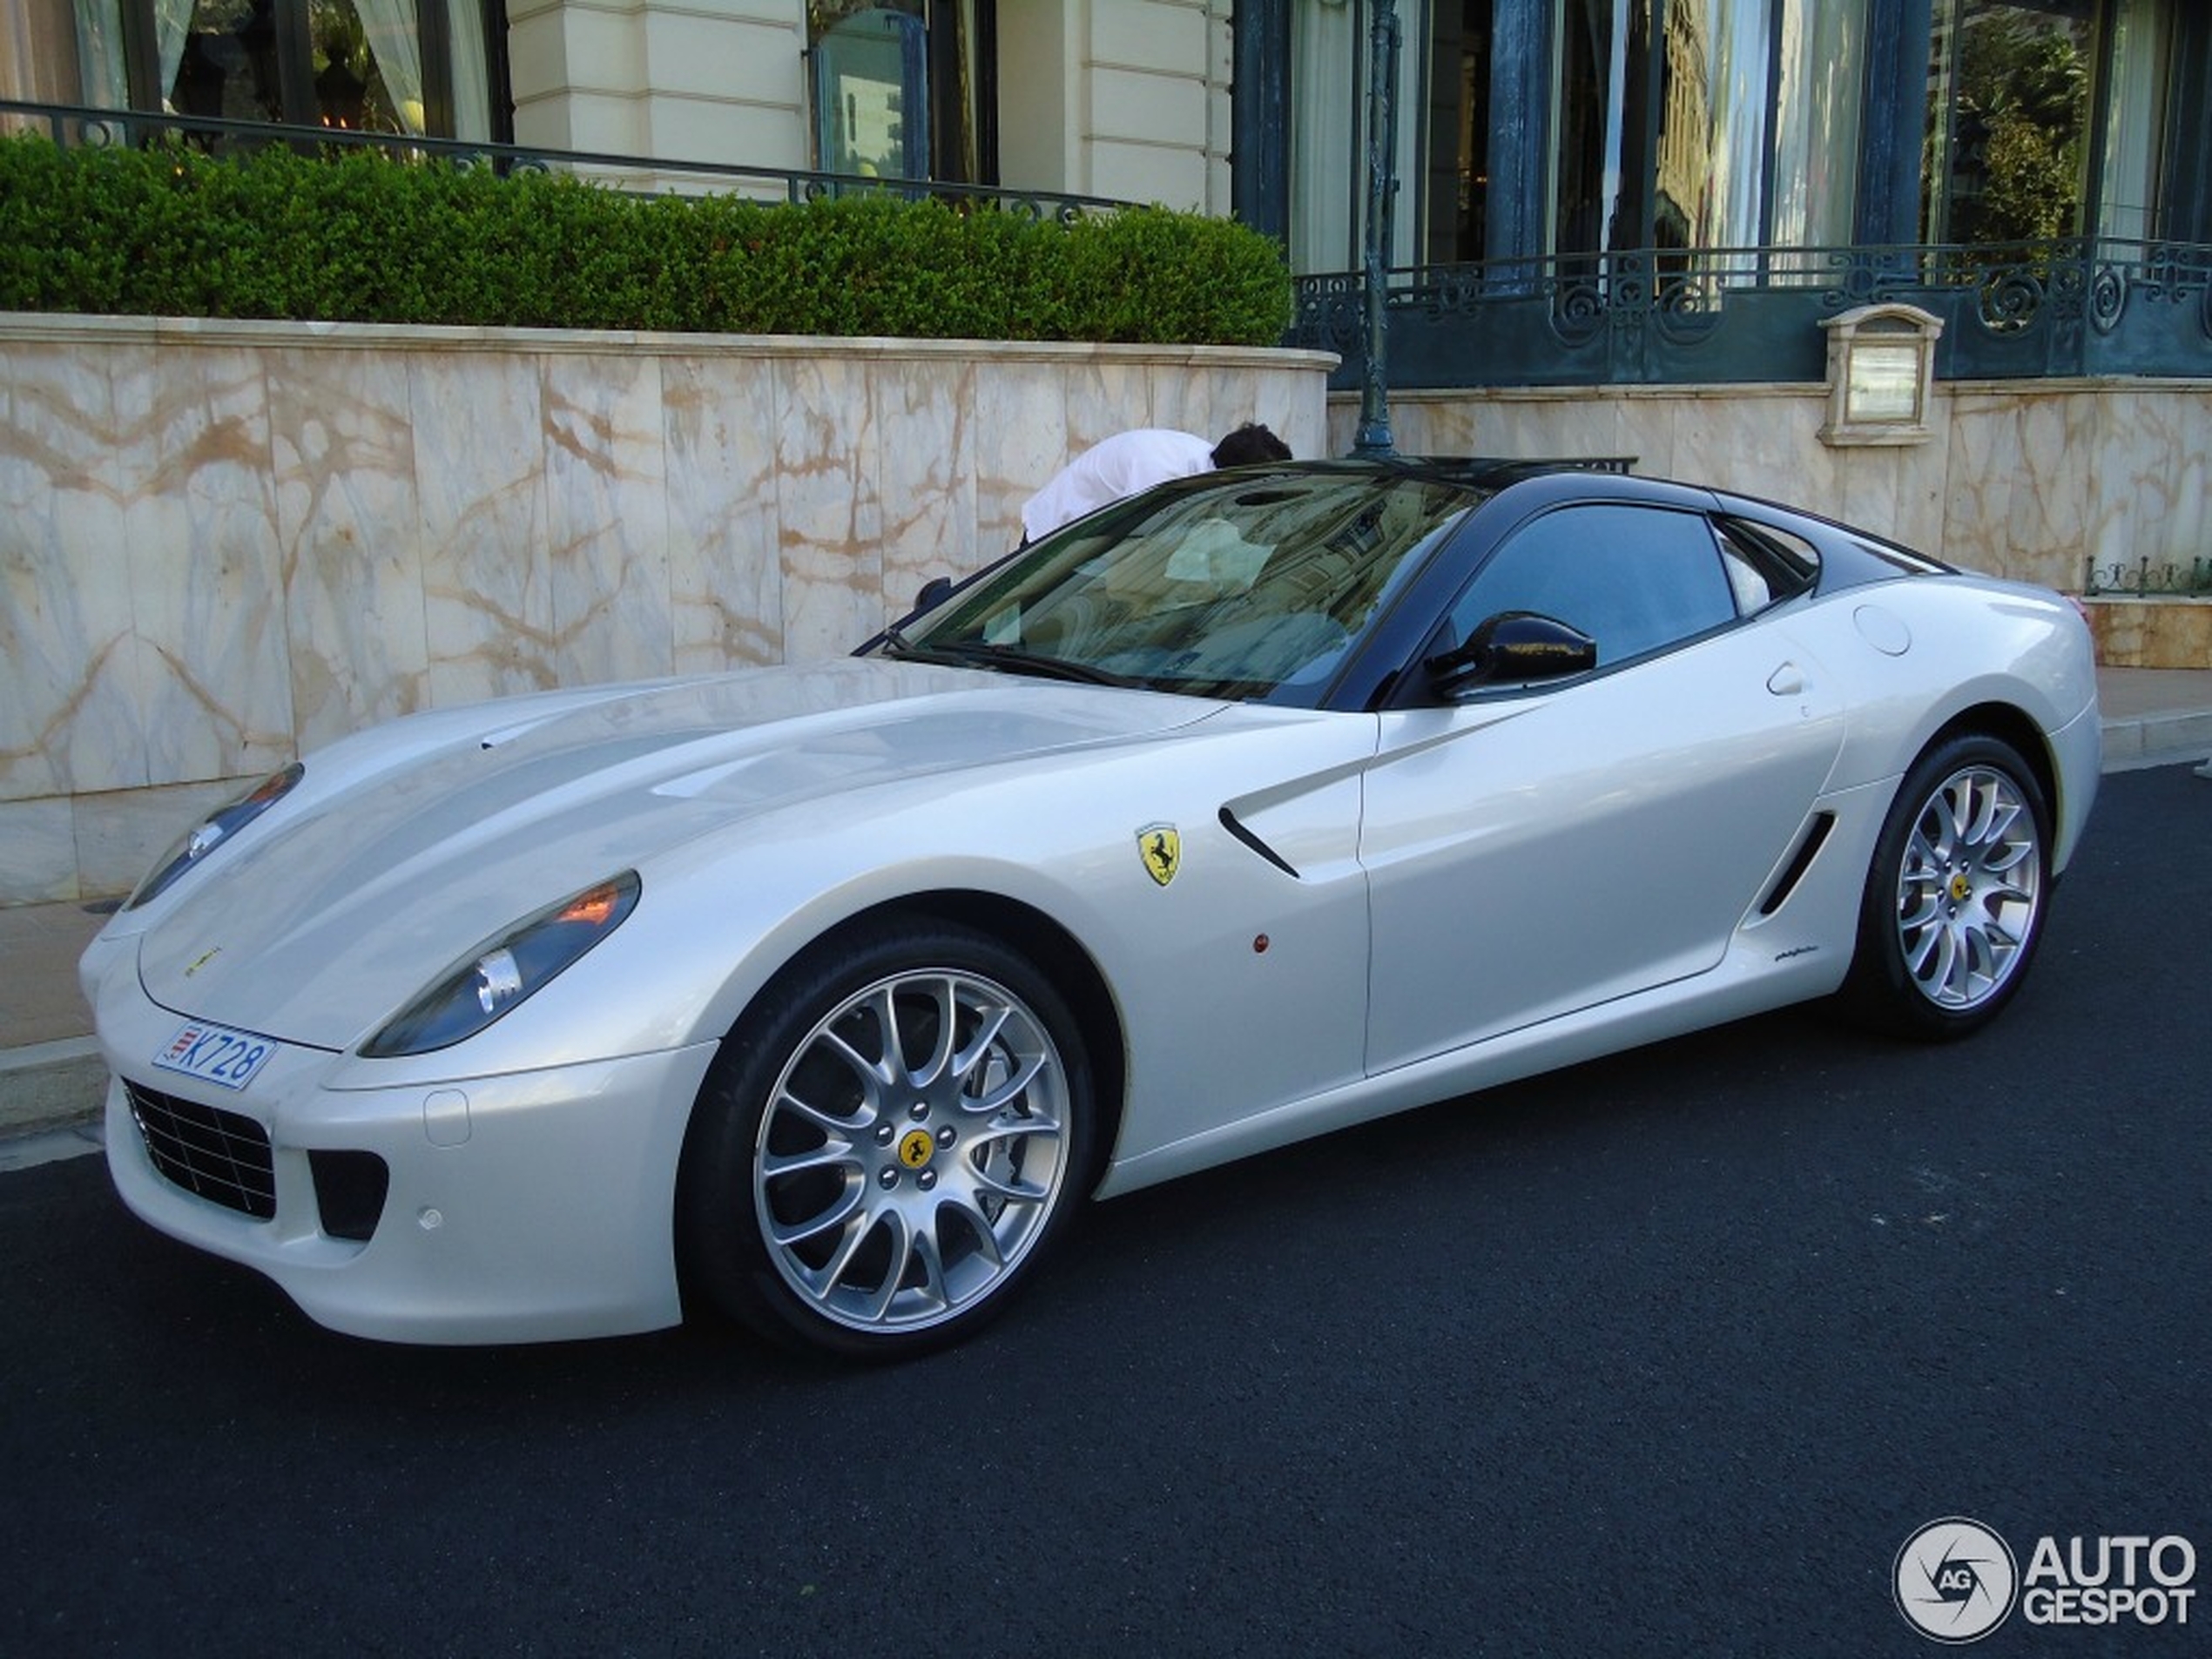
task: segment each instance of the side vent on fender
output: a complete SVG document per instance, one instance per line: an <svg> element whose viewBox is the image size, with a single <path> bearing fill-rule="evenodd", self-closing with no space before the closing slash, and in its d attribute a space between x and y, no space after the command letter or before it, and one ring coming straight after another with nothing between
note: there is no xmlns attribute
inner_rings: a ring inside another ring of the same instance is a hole
<svg viewBox="0 0 2212 1659"><path fill-rule="evenodd" d="M1807 827L1792 857L1759 907L1758 914L1763 916L1772 915L1785 903L1811 865L1836 823L1834 814L1824 812L1816 815Z"/></svg>
<svg viewBox="0 0 2212 1659"><path fill-rule="evenodd" d="M1299 876L1299 872L1257 834L1237 819L1227 806L1219 810L1218 818L1223 826L1231 835L1270 863L1295 879Z"/></svg>

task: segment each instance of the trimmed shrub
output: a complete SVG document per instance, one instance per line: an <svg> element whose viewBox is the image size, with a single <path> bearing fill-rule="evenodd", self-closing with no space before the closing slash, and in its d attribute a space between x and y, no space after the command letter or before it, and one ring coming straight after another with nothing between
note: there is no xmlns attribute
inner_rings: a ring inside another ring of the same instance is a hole
<svg viewBox="0 0 2212 1659"><path fill-rule="evenodd" d="M0 310L688 332L1276 345L1291 320L1291 284L1278 249L1270 239L1231 222L1156 208L1133 208L1062 222L985 205L875 194L792 205L733 197L632 196L562 174L393 159L372 150L312 157L274 144L241 158L214 158L190 147L63 148L36 134L0 138Z"/></svg>

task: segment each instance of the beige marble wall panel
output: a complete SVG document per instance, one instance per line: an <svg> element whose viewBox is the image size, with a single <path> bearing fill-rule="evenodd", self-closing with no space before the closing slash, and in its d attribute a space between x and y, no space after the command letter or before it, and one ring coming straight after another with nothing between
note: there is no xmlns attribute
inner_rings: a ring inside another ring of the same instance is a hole
<svg viewBox="0 0 2212 1659"><path fill-rule="evenodd" d="M84 896L77 856L72 801L64 795L38 799L0 800L0 904L23 904L71 900Z"/></svg>
<svg viewBox="0 0 2212 1659"><path fill-rule="evenodd" d="M1623 441L1622 405L1610 400L1594 400L1585 396L1543 400L1520 398L1503 400L1485 412L1480 433L1480 453L1487 455L1523 458L1602 458L1635 455L1638 470L1650 475L1668 476L1668 469L1655 465L1645 446Z"/></svg>
<svg viewBox="0 0 2212 1659"><path fill-rule="evenodd" d="M659 357L638 354L548 355L541 360L548 512L546 553L550 569L556 671L563 685L665 676L673 670L674 631L671 614L664 442Z"/></svg>
<svg viewBox="0 0 2212 1659"><path fill-rule="evenodd" d="M285 580L295 739L301 749L320 745L374 722L411 712L425 705L428 658L408 363L398 354L361 351L273 351L267 359L272 459Z"/></svg>
<svg viewBox="0 0 2212 1659"><path fill-rule="evenodd" d="M1261 409L1260 388L1250 375L1204 361L1187 362L1157 362L1149 365L1150 424L1217 439L1246 421L1262 420L1283 435L1282 431Z"/></svg>
<svg viewBox="0 0 2212 1659"><path fill-rule="evenodd" d="M1175 427L1184 411L1170 401L1170 415L1157 413L1156 383L1159 376L1159 366L1095 361L1071 361L1062 379L1067 459L1121 431L1146 427ZM1185 428L1211 437L1218 437L1221 432L1210 424ZM1041 488L1051 474L1048 472L1036 479L1032 488Z"/></svg>
<svg viewBox="0 0 2212 1659"><path fill-rule="evenodd" d="M1391 408L1393 442L1403 453L1428 455L1472 455L1486 453L1483 435L1490 423L1494 406L1464 398L1394 401ZM1352 425L1343 438L1346 449L1357 436L1357 412L1355 405Z"/></svg>
<svg viewBox="0 0 2212 1659"><path fill-rule="evenodd" d="M2183 670L2212 670L2212 599L2137 599L2121 597L2094 599L2087 606L2097 647L2098 661L2107 665Z"/></svg>
<svg viewBox="0 0 2212 1659"><path fill-rule="evenodd" d="M234 799L258 779L254 778L236 778L78 797L73 802L73 833L81 891L86 897L128 893L196 821Z"/></svg>
<svg viewBox="0 0 2212 1659"><path fill-rule="evenodd" d="M57 346L23 342L0 351L0 800L144 785L150 775L137 681L133 624L111 387L105 363Z"/></svg>
<svg viewBox="0 0 2212 1659"><path fill-rule="evenodd" d="M887 621L908 609L926 582L939 576L959 578L988 563L1015 544L1015 541L981 544L977 536L972 366L885 362L876 380L880 496L882 533L878 602Z"/></svg>
<svg viewBox="0 0 2212 1659"><path fill-rule="evenodd" d="M556 685L844 652L931 574L1013 543L1020 504L1070 453L1069 435L1167 421L1205 430L1257 415L1310 455L1327 418L1318 359L1208 350L751 341L111 319L0 318L0 904L125 889L190 819L298 751L388 714Z"/></svg>
<svg viewBox="0 0 2212 1659"><path fill-rule="evenodd" d="M778 364L777 447L780 513L779 550L783 604L782 631L786 661L809 661L845 655L887 620L883 599L881 462L877 416L867 367L849 359L786 360Z"/></svg>
<svg viewBox="0 0 2212 1659"><path fill-rule="evenodd" d="M1328 448L1329 429L1325 387L1319 376L1306 371L1279 370L1244 375L1242 382L1227 387L1230 412L1238 419L1253 418L1267 425L1290 445L1295 456L1322 459L1335 452Z"/></svg>
<svg viewBox="0 0 2212 1659"><path fill-rule="evenodd" d="M2102 585L2120 585L2135 582L2147 558L2152 573L2189 570L2193 560L2212 556L2212 527L2207 524L2208 492L2212 492L2212 397L2156 391L2114 391L2097 400L2094 519L2086 540Z"/></svg>
<svg viewBox="0 0 2212 1659"><path fill-rule="evenodd" d="M1802 503L1937 556L1945 556L1945 518L1950 442L1949 400L1938 396L1931 413L1932 435L1926 441L1909 445L1845 447L1833 451L1837 492L1833 504Z"/></svg>
<svg viewBox="0 0 2212 1659"><path fill-rule="evenodd" d="M178 344L122 359L113 368L118 469L129 483L125 514L149 774L155 782L228 778L269 770L292 759L293 731L288 638L282 597L283 560L272 477L268 406L260 353L220 344Z"/></svg>
<svg viewBox="0 0 2212 1659"><path fill-rule="evenodd" d="M1674 468L1683 480L1761 498L1803 503L1834 499L1837 486L1834 455L1816 438L1825 408L1820 396L1751 395L1702 395L1683 399L1676 418Z"/></svg>
<svg viewBox="0 0 2212 1659"><path fill-rule="evenodd" d="M1676 444L1680 398L1667 396L1630 396L1617 401L1609 428L1588 428L1584 435L1594 442L1603 437L1608 444L1601 453L1633 457L1635 472L1657 478L1686 478L1695 474L1697 457L1684 459Z"/></svg>
<svg viewBox="0 0 2212 1659"><path fill-rule="evenodd" d="M547 538L544 424L541 407L542 379L536 357L516 353L452 354L421 351L408 356L424 604L428 698L435 706L551 688L559 683Z"/></svg>
<svg viewBox="0 0 2212 1659"><path fill-rule="evenodd" d="M1946 489L1941 553L1948 560L1979 571L2009 570L2010 540L2007 529L2013 521L2013 496L2023 455L2019 428L2020 397L2014 394L1966 393L1955 395L1946 459Z"/></svg>
<svg viewBox="0 0 2212 1659"><path fill-rule="evenodd" d="M1045 362L979 361L973 372L977 534L980 544L1013 546L1021 542L1021 508L1078 450L1070 445L1063 370ZM1147 418L1158 424L1165 421L1157 409Z"/></svg>
<svg viewBox="0 0 2212 1659"><path fill-rule="evenodd" d="M2003 549L1997 562L1977 568L2055 587L2080 589L2098 486L2084 460L2096 452L2097 401L2073 397L2029 395L2014 401L2008 422L2018 459L2000 450L1994 458L2014 467L2006 516L1995 526Z"/></svg>
<svg viewBox="0 0 2212 1659"><path fill-rule="evenodd" d="M774 374L767 366L748 358L711 356L668 359L662 365L667 465L668 550L676 672L712 672L734 665L772 663L782 657Z"/></svg>
<svg viewBox="0 0 2212 1659"><path fill-rule="evenodd" d="M1272 371L1245 376L1246 382L1257 379L1247 416L1267 425L1289 444L1294 455L1305 459L1326 456L1327 425L1323 387L1318 376L1308 373Z"/></svg>

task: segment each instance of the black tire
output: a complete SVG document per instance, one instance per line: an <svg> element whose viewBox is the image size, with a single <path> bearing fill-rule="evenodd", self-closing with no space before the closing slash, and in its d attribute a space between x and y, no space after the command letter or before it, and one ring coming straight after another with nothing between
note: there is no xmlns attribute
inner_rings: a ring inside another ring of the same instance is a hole
<svg viewBox="0 0 2212 1659"><path fill-rule="evenodd" d="M842 937L796 960L733 1028L703 1086L686 1143L678 1190L678 1244L687 1287L768 1337L849 1356L895 1360L961 1340L1001 1311L1061 1235L1092 1179L1096 1111L1079 1027L1050 981L1022 955L986 935L956 925L912 920Z"/></svg>
<svg viewBox="0 0 2212 1659"><path fill-rule="evenodd" d="M2018 991L2039 944L2052 887L2050 809L2040 782L2013 748L1995 738L1969 734L1941 741L1905 774L1878 841L1865 887L1853 964L1843 994L1845 1008L1864 1022L1895 1034L1938 1042L1965 1036L1990 1022Z"/></svg>

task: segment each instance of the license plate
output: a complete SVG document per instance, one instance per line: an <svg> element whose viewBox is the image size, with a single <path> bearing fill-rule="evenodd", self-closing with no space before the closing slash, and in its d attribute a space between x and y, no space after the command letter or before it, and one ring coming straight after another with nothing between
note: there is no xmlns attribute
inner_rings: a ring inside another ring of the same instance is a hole
<svg viewBox="0 0 2212 1659"><path fill-rule="evenodd" d="M243 1089L276 1051L278 1045L271 1040L204 1022L191 1022L181 1027L169 1043L152 1059L157 1068L188 1075L233 1090Z"/></svg>

